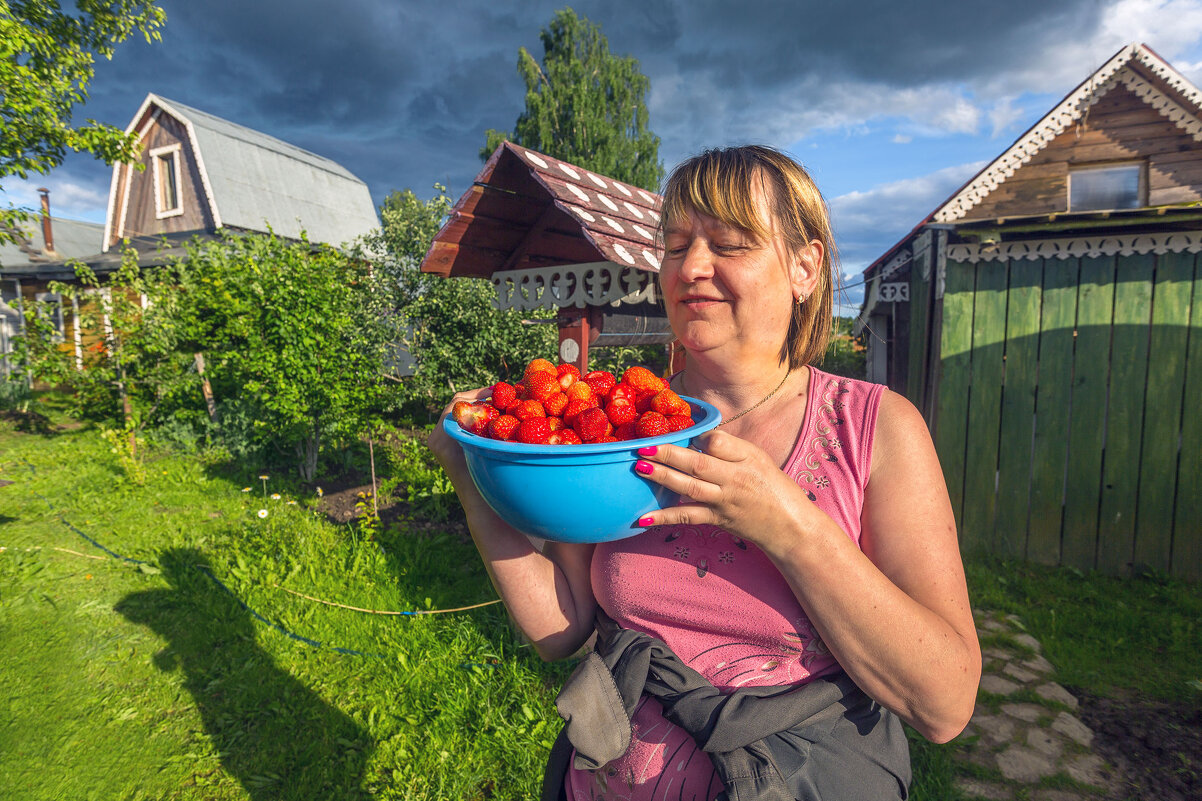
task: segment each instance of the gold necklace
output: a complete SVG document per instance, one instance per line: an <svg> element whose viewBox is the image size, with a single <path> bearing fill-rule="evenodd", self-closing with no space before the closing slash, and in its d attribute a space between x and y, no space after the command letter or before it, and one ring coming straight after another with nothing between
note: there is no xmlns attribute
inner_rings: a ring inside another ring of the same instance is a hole
<svg viewBox="0 0 1202 801"><path fill-rule="evenodd" d="M793 371L791 366L781 381L770 393L757 403L734 416L720 422L717 427L721 427L736 420L760 407L770 399L782 388Z"/></svg>

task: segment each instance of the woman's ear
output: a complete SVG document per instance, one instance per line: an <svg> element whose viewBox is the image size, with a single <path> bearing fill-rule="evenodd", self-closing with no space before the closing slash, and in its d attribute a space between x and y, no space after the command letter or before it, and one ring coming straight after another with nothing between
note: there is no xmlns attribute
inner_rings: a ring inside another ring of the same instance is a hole
<svg viewBox="0 0 1202 801"><path fill-rule="evenodd" d="M792 261L792 273L790 277L795 300L812 295L818 284L824 258L824 245L817 239L813 239L800 249Z"/></svg>

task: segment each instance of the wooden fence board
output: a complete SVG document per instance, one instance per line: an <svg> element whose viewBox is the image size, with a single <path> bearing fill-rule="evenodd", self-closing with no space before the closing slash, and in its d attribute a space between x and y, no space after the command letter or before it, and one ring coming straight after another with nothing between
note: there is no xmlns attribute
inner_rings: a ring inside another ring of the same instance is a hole
<svg viewBox="0 0 1202 801"><path fill-rule="evenodd" d="M1189 307L1193 289L1194 255L1187 253L1178 254L1168 253L1158 258L1152 299L1152 325L1145 396L1134 554L1134 564L1167 573L1170 568L1174 502L1185 375Z"/></svg>
<svg viewBox="0 0 1202 801"><path fill-rule="evenodd" d="M979 265L974 307L971 376L972 397L969 409L966 451L972 457L966 460L965 478L963 537L966 551L992 550L991 543L996 506L997 468L1006 305L1008 263L989 262Z"/></svg>
<svg viewBox="0 0 1202 801"><path fill-rule="evenodd" d="M1171 561L1171 570L1174 575L1193 580L1202 579L1202 516L1199 512L1199 501L1202 497L1202 413L1198 406L1198 399L1202 397L1202 254L1195 255L1193 293L1189 318L1188 345L1184 396L1186 403L1181 425L1181 449L1177 472L1176 502Z"/></svg>
<svg viewBox="0 0 1202 801"><path fill-rule="evenodd" d="M1032 462L1032 490L1027 546L1027 559L1043 564L1059 564L1060 544L1069 438L1074 341L1079 263L1077 259L1050 259L1045 262L1039 349L1039 380L1036 398L1036 415Z"/></svg>
<svg viewBox="0 0 1202 801"><path fill-rule="evenodd" d="M1002 390L998 472L997 507L993 551L1003 557L1025 558L1031 479L1032 438L1034 431L1035 395L1038 371L1038 344L1043 262L1022 259L1010 263L1005 339L1004 382Z"/></svg>
<svg viewBox="0 0 1202 801"><path fill-rule="evenodd" d="M932 285L930 280L924 280L922 276L924 265L918 263L917 259L929 260L934 254L934 249L927 249L916 255L916 260L911 264L910 295L910 311L909 364L907 386L907 395L910 401L921 410L924 406L924 392L926 385L925 379L927 368L926 356L928 343L930 318L929 309L931 290Z"/></svg>
<svg viewBox="0 0 1202 801"><path fill-rule="evenodd" d="M963 532L963 506L965 450L970 382L972 327L976 264L950 261L946 265L945 293L942 301L943 307L940 354L939 402L935 435L936 446L959 531Z"/></svg>
<svg viewBox="0 0 1202 801"><path fill-rule="evenodd" d="M1136 503L1138 493L1144 393L1146 387L1153 270L1156 256L1133 254L1119 258L1116 276L1113 333L1110 359L1111 363L1102 486L1098 525L1098 569L1105 573L1116 574L1128 570L1133 556Z"/></svg>
<svg viewBox="0 0 1202 801"><path fill-rule="evenodd" d="M1068 466L1066 484L1061 564L1087 570L1095 568L1098 509L1106 416L1106 397L1114 291L1115 257L1088 257L1081 260L1077 308L1076 341L1073 362Z"/></svg>

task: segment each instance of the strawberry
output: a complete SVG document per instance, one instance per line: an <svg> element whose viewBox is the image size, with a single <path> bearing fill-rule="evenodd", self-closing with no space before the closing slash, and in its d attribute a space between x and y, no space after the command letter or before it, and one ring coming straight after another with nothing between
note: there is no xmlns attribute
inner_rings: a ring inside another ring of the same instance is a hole
<svg viewBox="0 0 1202 801"><path fill-rule="evenodd" d="M582 380L590 386L598 397L602 398L606 398L617 383L615 376L611 373L607 371L591 371L583 376Z"/></svg>
<svg viewBox="0 0 1202 801"><path fill-rule="evenodd" d="M546 418L550 427L553 432L564 429L566 425L560 416L550 416Z"/></svg>
<svg viewBox="0 0 1202 801"><path fill-rule="evenodd" d="M645 367L635 366L629 368L623 373L622 381L642 393L656 393L665 388L664 381Z"/></svg>
<svg viewBox="0 0 1202 801"><path fill-rule="evenodd" d="M608 443L615 442L619 441L618 438L612 435L608 435L593 441L598 444Z"/></svg>
<svg viewBox="0 0 1202 801"><path fill-rule="evenodd" d="M604 411L596 407L583 410L576 418L573 427L584 442L593 442L611 433L612 427Z"/></svg>
<svg viewBox="0 0 1202 801"><path fill-rule="evenodd" d="M584 443L573 429L569 428L565 428L552 432L548 444L557 445L579 445Z"/></svg>
<svg viewBox="0 0 1202 801"><path fill-rule="evenodd" d="M636 424L636 432L639 438L645 438L661 436L670 432L670 430L667 418L657 412L652 411L648 411L639 418Z"/></svg>
<svg viewBox="0 0 1202 801"><path fill-rule="evenodd" d="M652 410L652 404L655 394L651 393L638 392L634 402L635 407L640 416L645 413Z"/></svg>
<svg viewBox="0 0 1202 801"><path fill-rule="evenodd" d="M620 426L626 423L633 422L638 416L634 404L622 399L612 400L605 406L606 413L611 423L616 427Z"/></svg>
<svg viewBox="0 0 1202 801"><path fill-rule="evenodd" d="M582 400L591 402L596 406L597 399L597 395L589 384L584 381L579 381L571 385L566 392L569 400Z"/></svg>
<svg viewBox="0 0 1202 801"><path fill-rule="evenodd" d="M564 408L562 416L565 423L569 426L574 426L577 417L584 411L591 408L596 408L596 403L592 401L582 400L570 400L566 407Z"/></svg>
<svg viewBox="0 0 1202 801"><path fill-rule="evenodd" d="M651 409L667 417L674 415L682 415L687 416L691 415L691 409L688 403L670 389L665 389L653 396L651 403Z"/></svg>
<svg viewBox="0 0 1202 801"><path fill-rule="evenodd" d="M498 417L489 423L488 435L493 439L497 440L506 441L512 440L519 426L520 421L511 415L503 414Z"/></svg>
<svg viewBox="0 0 1202 801"><path fill-rule="evenodd" d="M524 380L528 380L533 373L542 372L550 373L552 379L558 379L558 373L555 365L545 359L537 358L529 362L524 371Z"/></svg>
<svg viewBox="0 0 1202 801"><path fill-rule="evenodd" d="M635 422L631 421L615 427L614 434L617 440L622 441L632 440L638 438Z"/></svg>
<svg viewBox="0 0 1202 801"><path fill-rule="evenodd" d="M639 393L626 383L620 382L609 392L608 400L611 402L618 400L624 400L633 404L638 397Z"/></svg>
<svg viewBox="0 0 1202 801"><path fill-rule="evenodd" d="M668 426L670 431L674 432L686 429L692 426L694 422L691 417L683 415L672 415L667 417Z"/></svg>
<svg viewBox="0 0 1202 801"><path fill-rule="evenodd" d="M528 444L548 444L551 433L550 425L545 417L536 417L522 420L519 426L517 434L517 441Z"/></svg>
<svg viewBox="0 0 1202 801"><path fill-rule="evenodd" d="M508 413L515 417L520 421L533 418L541 418L546 417L545 409L542 404L535 400L525 400L516 404L508 410Z"/></svg>
<svg viewBox="0 0 1202 801"><path fill-rule="evenodd" d="M503 413L517 402L517 392L514 386L505 382L498 382L493 385L491 399L492 403L497 409Z"/></svg>
<svg viewBox="0 0 1202 801"><path fill-rule="evenodd" d="M531 399L543 402L552 395L561 390L555 375L545 372L533 372L526 377L523 382L526 386Z"/></svg>
<svg viewBox="0 0 1202 801"><path fill-rule="evenodd" d="M573 384L580 380L581 376L579 369L572 364L562 363L557 366L558 378L561 389L565 391Z"/></svg>
<svg viewBox="0 0 1202 801"><path fill-rule="evenodd" d="M556 392L544 400L543 404L549 416L558 417L562 415L564 410L569 402L568 396L563 392Z"/></svg>
<svg viewBox="0 0 1202 801"><path fill-rule="evenodd" d="M470 403L466 401L458 401L452 408L452 416L462 429L481 436L486 435L489 422L499 416L499 412L492 405L485 403Z"/></svg>

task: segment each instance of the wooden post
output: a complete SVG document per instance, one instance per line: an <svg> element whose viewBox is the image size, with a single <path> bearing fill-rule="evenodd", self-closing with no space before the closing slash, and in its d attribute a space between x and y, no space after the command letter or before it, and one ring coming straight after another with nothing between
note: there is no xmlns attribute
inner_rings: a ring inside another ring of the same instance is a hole
<svg viewBox="0 0 1202 801"><path fill-rule="evenodd" d="M73 337L75 364L77 372L83 372L83 362L82 339L80 309L77 295L71 294L73 321Z"/></svg>
<svg viewBox="0 0 1202 801"><path fill-rule="evenodd" d="M216 422L217 416L215 400L209 379L204 375L205 363L203 353L198 352L194 354L194 363L198 374L202 380L202 391L206 404L209 417L212 421Z"/></svg>
<svg viewBox="0 0 1202 801"><path fill-rule="evenodd" d="M561 308L558 312L559 338L559 358L561 362L573 364L579 369L582 375L587 372L588 358L588 347L593 337L591 309L587 307L582 309L568 308Z"/></svg>
<svg viewBox="0 0 1202 801"><path fill-rule="evenodd" d="M372 494L373 516L378 519L377 486L375 465L374 456L373 440L370 436L368 439L372 484Z"/></svg>

